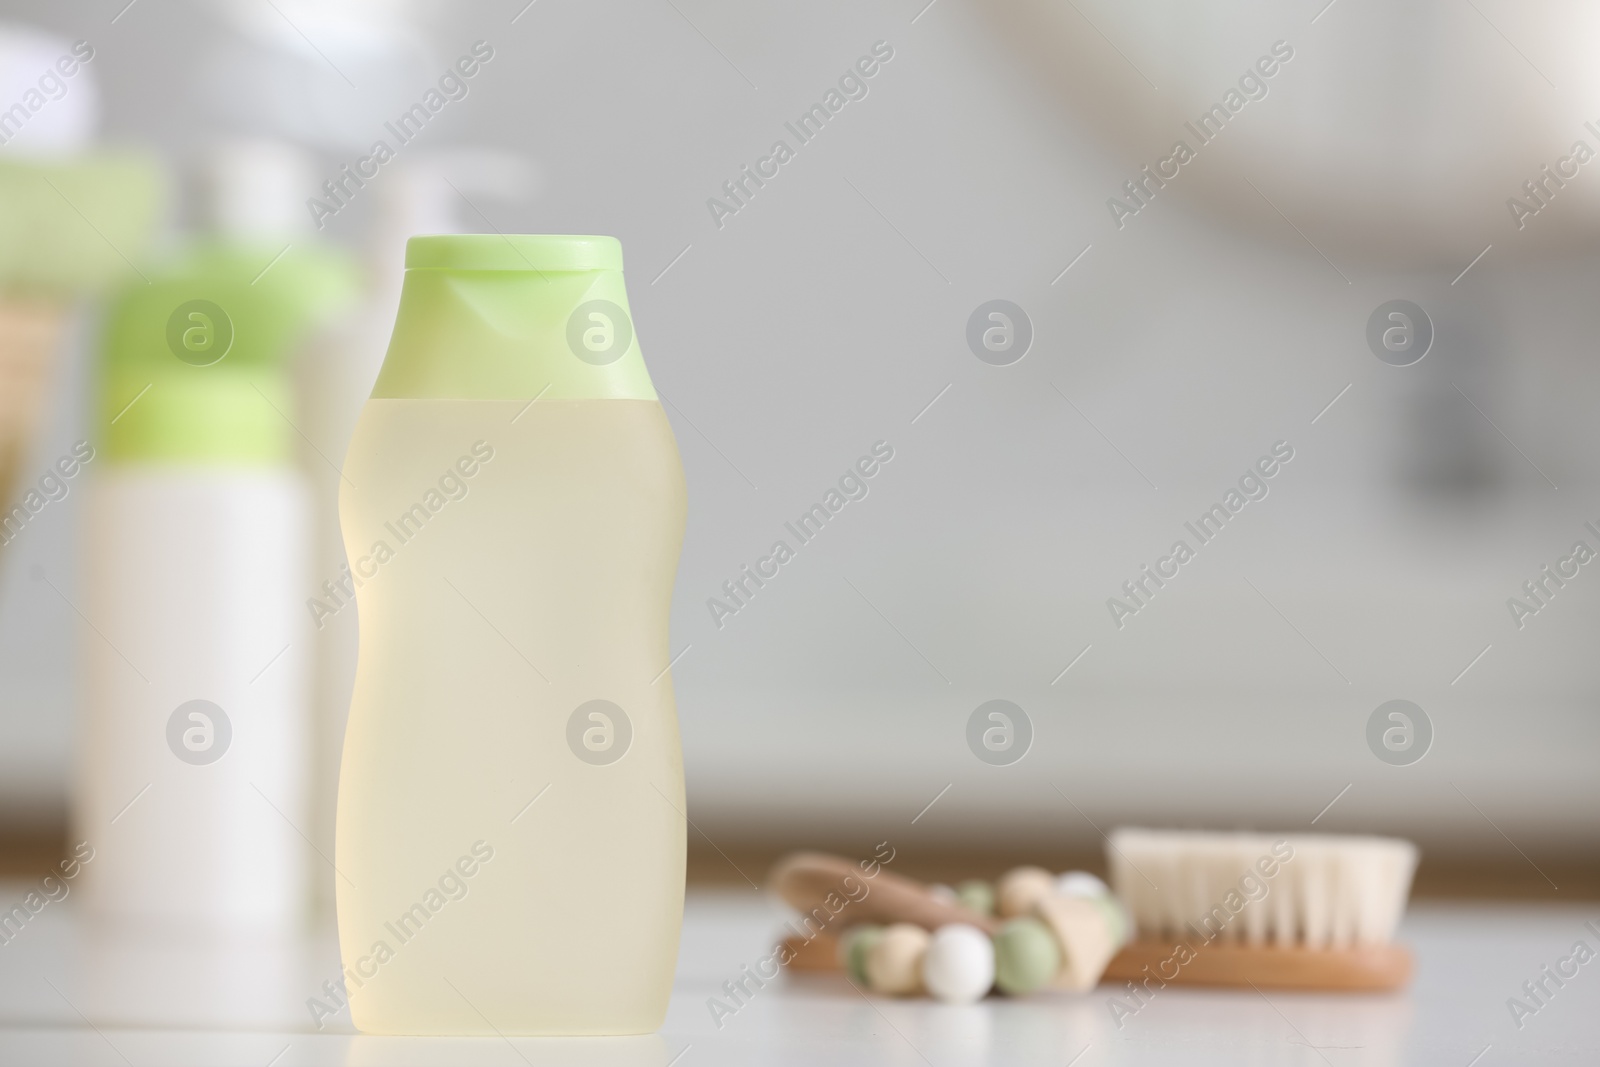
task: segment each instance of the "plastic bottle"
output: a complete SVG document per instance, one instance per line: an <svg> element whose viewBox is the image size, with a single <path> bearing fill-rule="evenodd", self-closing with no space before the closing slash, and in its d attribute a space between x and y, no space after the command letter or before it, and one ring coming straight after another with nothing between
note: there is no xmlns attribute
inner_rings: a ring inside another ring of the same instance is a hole
<svg viewBox="0 0 1600 1067"><path fill-rule="evenodd" d="M340 514L348 555L358 576L360 653L342 760L335 849L339 933L353 1022L366 1032L405 1034L633 1034L659 1027L670 993L682 914L685 843L683 775L669 665L668 613L685 520L685 487L674 437L645 369L627 309L619 243L604 237L465 235L413 238L393 340L345 462Z"/></svg>
<svg viewBox="0 0 1600 1067"><path fill-rule="evenodd" d="M280 248L223 242L202 247L133 285L109 310L101 371L100 424L87 474L82 615L86 688L74 806L75 837L94 850L81 875L82 906L90 915L191 930L272 930L290 927L304 915L312 856L297 827L305 818L305 612L298 595L306 583L307 498L303 479L293 466L290 392L283 363L310 323L351 287L339 263L298 247L261 273Z"/></svg>

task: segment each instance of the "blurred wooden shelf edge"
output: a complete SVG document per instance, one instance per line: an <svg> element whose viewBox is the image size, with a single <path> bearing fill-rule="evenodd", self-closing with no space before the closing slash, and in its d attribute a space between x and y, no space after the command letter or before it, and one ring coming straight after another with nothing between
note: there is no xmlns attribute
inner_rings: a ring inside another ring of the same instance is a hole
<svg viewBox="0 0 1600 1067"><path fill-rule="evenodd" d="M71 848L64 833L29 833L12 830L0 833L0 879L15 880L36 879L51 871L60 860L71 854Z"/></svg>
<svg viewBox="0 0 1600 1067"><path fill-rule="evenodd" d="M1600 855L1588 854L1558 858L1534 854L1537 867L1508 847L1509 857L1491 850L1480 855L1424 849L1412 889L1413 900L1510 900L1558 903L1600 900ZM1016 865L1035 864L1057 871L1082 869L1104 876L1106 872L1102 853L1047 848L1039 849L897 845L892 867L898 873L925 881L952 883L969 878L993 879ZM763 887L771 865L785 853L799 849L815 849L850 856L870 856L877 842L853 841L778 840L753 842L720 838L712 845L701 835L691 834L688 852L688 882L694 886ZM72 851L64 834L30 834L13 831L0 834L0 879L24 880L40 876Z"/></svg>
<svg viewBox="0 0 1600 1067"><path fill-rule="evenodd" d="M1600 900L1600 854L1583 853L1557 858L1534 854L1538 868L1509 847L1503 855L1492 849L1480 854L1423 848L1411 895L1412 900L1511 900L1568 904L1586 900ZM1054 871L1083 870L1105 877L1107 873L1102 852L1054 848L923 846L894 843L897 850L891 867L898 873L924 881L951 884L970 878L996 879L1007 870L1020 865L1038 865ZM876 841L777 840L757 843L719 837L713 846L702 835L690 834L687 880L698 886L764 886L767 872L782 855L793 850L816 850L847 856L872 856Z"/></svg>

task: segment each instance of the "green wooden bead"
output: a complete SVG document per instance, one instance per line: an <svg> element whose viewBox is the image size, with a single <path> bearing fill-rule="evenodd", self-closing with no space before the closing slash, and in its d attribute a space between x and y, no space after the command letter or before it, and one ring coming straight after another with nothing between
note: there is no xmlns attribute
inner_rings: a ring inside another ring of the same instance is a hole
<svg viewBox="0 0 1600 1067"><path fill-rule="evenodd" d="M956 894L959 902L966 907L983 915L993 915L995 905L995 893L993 887L986 881L975 879L962 882L956 888Z"/></svg>
<svg viewBox="0 0 1600 1067"><path fill-rule="evenodd" d="M1030 917L1023 917L1007 921L994 937L996 982L1001 991L1010 995L1022 995L1044 986L1058 975L1062 964L1061 951L1051 930L1040 920Z"/></svg>
<svg viewBox="0 0 1600 1067"><path fill-rule="evenodd" d="M865 966L867 952L876 941L881 938L883 931L882 926L871 924L862 924L850 928L844 935L839 944L840 961L853 981L859 985L867 985Z"/></svg>

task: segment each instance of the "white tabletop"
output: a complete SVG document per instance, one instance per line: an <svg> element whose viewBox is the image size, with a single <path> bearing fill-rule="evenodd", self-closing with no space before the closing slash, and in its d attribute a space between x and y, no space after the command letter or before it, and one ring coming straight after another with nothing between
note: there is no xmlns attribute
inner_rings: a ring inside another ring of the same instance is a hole
<svg viewBox="0 0 1600 1067"><path fill-rule="evenodd" d="M754 891L691 891L673 999L661 1034L631 1039L461 1039L368 1037L353 1033L344 1013L316 1028L306 1002L339 969L331 928L302 941L172 943L82 929L67 901L48 907L0 951L0 1064L171 1065L441 1064L636 1065L688 1067L715 1064L1072 1064L1076 1067L1148 1064L1387 1064L1491 1067L1505 1063L1600 1064L1600 963L1590 962L1564 983L1518 1028L1506 1004L1547 965L1554 967L1581 940L1600 952L1600 940L1583 923L1600 924L1600 907L1417 905L1407 917L1401 936L1417 953L1417 974L1410 990L1391 996L1344 996L1165 989L1119 1029L1107 1007L1108 986L1088 995L1048 994L962 1006L863 996L837 976L786 975L761 989L718 1028L707 1005L724 983L771 949L783 912ZM0 899L20 898L26 886L0 884Z"/></svg>

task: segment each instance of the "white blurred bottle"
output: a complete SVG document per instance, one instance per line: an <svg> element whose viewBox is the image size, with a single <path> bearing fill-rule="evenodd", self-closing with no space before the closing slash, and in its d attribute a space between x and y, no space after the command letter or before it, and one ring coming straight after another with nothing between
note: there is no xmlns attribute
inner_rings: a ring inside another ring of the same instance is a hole
<svg viewBox="0 0 1600 1067"><path fill-rule="evenodd" d="M94 916L190 927L270 930L299 922L309 897L311 852L302 830L308 816L307 626L301 601L308 581L310 503L304 479L295 467L292 391L284 362L310 325L348 293L352 281L341 261L272 232L308 181L291 149L255 143L227 148L216 160L215 214L222 234L125 293L108 315L102 367L101 426L86 504L84 629L87 699L80 740L74 833L96 850L80 875L81 905Z"/></svg>

